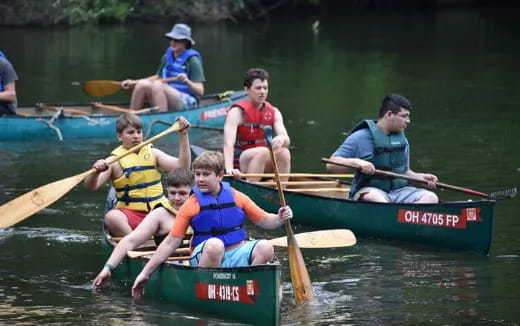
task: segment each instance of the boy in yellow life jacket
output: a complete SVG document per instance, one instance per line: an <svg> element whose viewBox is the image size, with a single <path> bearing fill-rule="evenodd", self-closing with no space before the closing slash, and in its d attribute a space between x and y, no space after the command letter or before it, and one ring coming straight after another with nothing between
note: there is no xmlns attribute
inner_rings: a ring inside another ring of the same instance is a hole
<svg viewBox="0 0 520 326"><path fill-rule="evenodd" d="M84 182L85 187L90 190L96 190L110 180L116 191L117 202L116 207L105 214L105 224L113 237L122 237L128 234L139 225L146 215L156 207L161 206L173 212L170 204L165 196L161 180L161 174L159 169L168 172L176 168L189 168L191 163L188 134L190 124L185 118L181 117L176 120L184 128L179 133L179 158L173 157L154 147L150 144L112 164L107 164L108 157L95 162L92 167L99 172L86 178ZM122 142L119 147L112 151L111 156L116 156L143 142L142 127L142 122L138 116L132 113L123 113L116 121L117 138Z"/></svg>
<svg viewBox="0 0 520 326"><path fill-rule="evenodd" d="M163 238L167 236L173 226L175 219L175 215L163 207L158 207L150 212L139 226L128 235L121 240L114 249L111 255L98 275L92 283L92 288L99 288L105 286L111 278L111 273L126 256L127 252L136 248L153 236L157 246ZM182 168L177 168L169 173L167 179L167 191L169 203L178 211L190 195L192 187L194 183L194 174L190 169Z"/></svg>

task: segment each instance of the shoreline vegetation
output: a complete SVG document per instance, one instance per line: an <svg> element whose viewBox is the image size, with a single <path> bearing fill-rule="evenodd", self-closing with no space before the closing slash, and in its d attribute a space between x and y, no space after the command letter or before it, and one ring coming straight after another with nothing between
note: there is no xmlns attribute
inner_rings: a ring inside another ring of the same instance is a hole
<svg viewBox="0 0 520 326"><path fill-rule="evenodd" d="M51 26L58 25L71 26L89 24L120 24L136 21L158 22L182 20L188 22L205 22L209 23L227 21L236 23L243 20L250 21L268 18L275 13L288 12L294 13L303 12L323 13L330 12L340 9L348 10L383 9L431 9L476 6L493 6L497 4L513 4L513 1L472 0L394 0L390 2L383 0L3 0L0 4L0 26Z"/></svg>

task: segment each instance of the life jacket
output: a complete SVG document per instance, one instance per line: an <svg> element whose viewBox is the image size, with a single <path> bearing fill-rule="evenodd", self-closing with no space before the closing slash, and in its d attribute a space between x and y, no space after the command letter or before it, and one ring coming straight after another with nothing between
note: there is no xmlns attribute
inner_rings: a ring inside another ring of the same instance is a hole
<svg viewBox="0 0 520 326"><path fill-rule="evenodd" d="M155 161L152 150L152 145L150 144L140 149L138 153L131 153L118 161L123 170L123 174L112 182L116 192L117 203L115 207L144 211L150 211L157 206L160 205L174 213L175 213L169 202L165 196L161 180L161 174L156 168ZM122 146L120 146L111 153L116 156L128 150Z"/></svg>
<svg viewBox="0 0 520 326"><path fill-rule="evenodd" d="M161 77L164 78L174 77L181 73L187 73L185 62L192 56L197 56L201 62L203 61L199 52L191 48L184 51L179 57L175 58L172 48L168 47L165 54L166 62L164 67L161 73ZM193 92L187 84L181 81L174 81L172 82L168 82L169 85L182 92L190 95L194 96Z"/></svg>
<svg viewBox="0 0 520 326"><path fill-rule="evenodd" d="M361 158L373 163L376 169L402 174L407 171L407 155L405 151L408 142L403 132L399 133L395 133L388 135L381 130L373 120L363 120L354 126L349 135L358 130L368 128L372 136L374 151L370 156ZM377 175L367 175L360 172L356 172L353 184L354 188L350 192L351 198L361 187L375 187L387 192L406 186L409 182L405 179L393 178Z"/></svg>
<svg viewBox="0 0 520 326"><path fill-rule="evenodd" d="M3 59L7 60L7 58L4 53L0 50L0 58L5 58ZM4 91L4 86L1 79L0 80L0 92L3 91Z"/></svg>
<svg viewBox="0 0 520 326"><path fill-rule="evenodd" d="M211 193L202 193L196 186L192 189L199 203L200 209L200 213L191 219L191 225L194 235L192 241L193 247L210 238L215 237L223 241L225 247L238 243L246 239L246 232L243 226L245 218L245 212L241 209L237 207L235 201L231 187L228 182L221 182L221 191L216 199Z"/></svg>
<svg viewBox="0 0 520 326"><path fill-rule="evenodd" d="M262 110L258 109L251 101L246 99L238 102L233 105L243 110L244 114L244 123L237 128L237 137L235 145L235 148L241 151L251 148L258 147L265 147L267 144L263 128L266 126L273 126L274 122L275 111L273 106L269 102L265 101Z"/></svg>

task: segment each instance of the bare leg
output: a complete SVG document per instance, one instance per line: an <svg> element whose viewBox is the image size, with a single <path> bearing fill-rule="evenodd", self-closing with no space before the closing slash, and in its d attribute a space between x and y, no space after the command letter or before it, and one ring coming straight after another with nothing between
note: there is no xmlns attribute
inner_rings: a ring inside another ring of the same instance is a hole
<svg viewBox="0 0 520 326"><path fill-rule="evenodd" d="M225 248L223 243L220 239L214 238L210 238L205 242L199 265L201 267L220 267L224 254Z"/></svg>
<svg viewBox="0 0 520 326"><path fill-rule="evenodd" d="M180 99L181 95L181 92L174 88L165 84L164 91L164 93L166 97L167 101L167 105L168 109L178 111L182 110L182 104Z"/></svg>
<svg viewBox="0 0 520 326"><path fill-rule="evenodd" d="M269 149L265 147L257 147L248 149L243 152L240 157L240 170L244 173L264 173L268 165L270 165L271 159ZM248 178L248 180L253 182L260 181L261 178Z"/></svg>
<svg viewBox="0 0 520 326"><path fill-rule="evenodd" d="M289 149L284 147L275 153L277 164L278 170L279 168L279 173L290 173L291 167L291 157ZM281 181L288 181L290 177L283 177L282 176Z"/></svg>
<svg viewBox="0 0 520 326"><path fill-rule="evenodd" d="M269 241L265 240L259 240L252 252L252 257L251 255L252 260L251 265L265 264L266 263L272 260L274 255L274 249L272 245Z"/></svg>
<svg viewBox="0 0 520 326"><path fill-rule="evenodd" d="M138 110L143 108L145 102L150 101L152 94L152 82L143 79L138 82L135 87L132 93L130 108L133 110Z"/></svg>
<svg viewBox="0 0 520 326"><path fill-rule="evenodd" d="M157 80L152 82L150 103L153 105L158 107L160 112L164 112L168 111L168 101L166 93L166 89L171 87L164 83L160 81Z"/></svg>
<svg viewBox="0 0 520 326"><path fill-rule="evenodd" d="M115 237L122 237L132 232L132 230L128 222L127 216L119 210L112 209L105 216L105 223L110 232L111 235Z"/></svg>

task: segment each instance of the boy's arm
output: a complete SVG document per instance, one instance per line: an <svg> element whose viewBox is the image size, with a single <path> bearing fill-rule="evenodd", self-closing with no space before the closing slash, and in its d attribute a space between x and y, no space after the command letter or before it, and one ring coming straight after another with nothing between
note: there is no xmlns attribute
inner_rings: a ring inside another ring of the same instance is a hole
<svg viewBox="0 0 520 326"><path fill-rule="evenodd" d="M175 120L181 125L183 129L179 131L179 158L169 155L162 151L156 148L153 148L154 156L156 160L156 164L159 169L166 171L170 171L177 168L190 168L191 164L191 156L188 133L189 134L190 123L183 117L180 117Z"/></svg>
<svg viewBox="0 0 520 326"><path fill-rule="evenodd" d="M237 207L242 208L249 219L256 225L265 229L275 229L283 225L285 221L289 219L293 216L291 208L288 206L281 207L278 212L278 214L268 213L263 210L246 195L234 189L233 188L236 203Z"/></svg>
<svg viewBox="0 0 520 326"><path fill-rule="evenodd" d="M274 126L274 131L276 136L272 139L272 146L275 151L282 147L289 147L290 143L290 139L288 133L284 124L282 115L280 111L275 107L275 114L273 128Z"/></svg>
<svg viewBox="0 0 520 326"><path fill-rule="evenodd" d="M89 176L85 179L84 184L85 188L92 191L96 190L104 184L111 179L112 171L112 165L107 164L108 157L107 159L98 160L93 164L92 168L96 169L98 172L94 174Z"/></svg>
<svg viewBox="0 0 520 326"><path fill-rule="evenodd" d="M227 174L231 174L233 170L234 150L236 139L237 129L241 122L242 118L242 112L240 108L236 107L232 107L228 113L226 117L224 128L224 138L223 151L225 163L225 171Z"/></svg>

